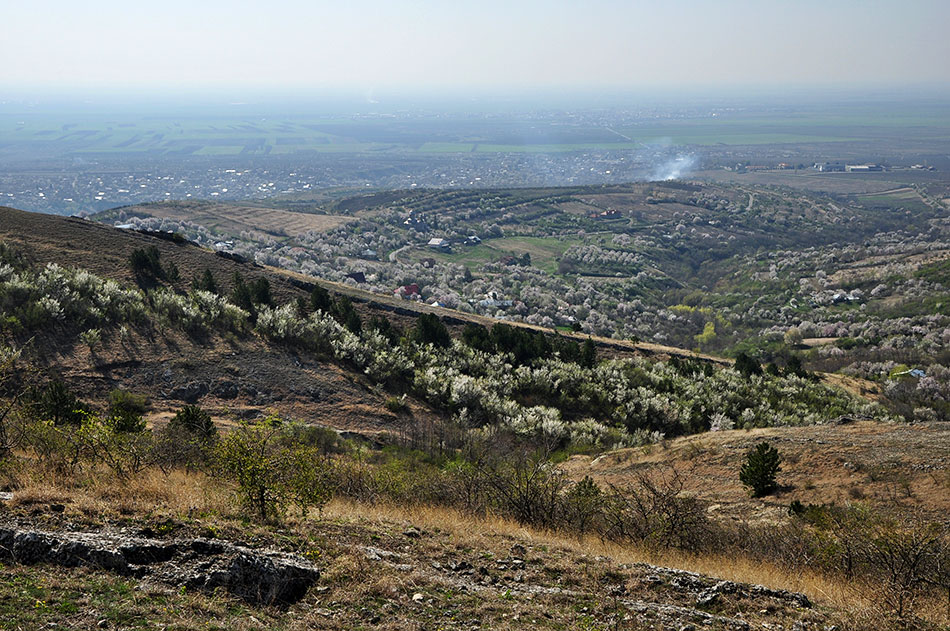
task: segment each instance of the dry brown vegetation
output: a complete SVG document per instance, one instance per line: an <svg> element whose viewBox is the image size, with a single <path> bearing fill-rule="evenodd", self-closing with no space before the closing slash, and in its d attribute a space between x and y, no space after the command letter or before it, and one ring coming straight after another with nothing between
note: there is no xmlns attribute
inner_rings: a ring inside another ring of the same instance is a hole
<svg viewBox="0 0 950 631"><path fill-rule="evenodd" d="M243 231L253 230L277 236L298 236L309 231L325 231L355 220L353 217L295 212L262 206L233 203L197 202L184 202L174 201L131 206L124 209L129 215L144 215L178 221L188 221L196 223L223 234L238 234Z"/></svg>
<svg viewBox="0 0 950 631"><path fill-rule="evenodd" d="M636 473L672 467L689 472L687 493L711 504L708 511L721 518L747 520L784 521L789 502L847 504L858 500L901 511L925 512L937 519L945 519L950 512L950 476L947 471L950 451L950 423L915 424L864 422L854 424L724 431L674 439L657 445L619 450L596 456L574 456L563 466L575 480L587 475L602 483L621 484ZM778 493L764 500L751 500L737 476L746 451L766 439L781 452L783 459Z"/></svg>
<svg viewBox="0 0 950 631"><path fill-rule="evenodd" d="M157 621L174 622L182 629L202 628L209 616L232 620L227 628L346 629L360 627L390 629L460 628L525 629L546 628L639 629L650 622L652 614L631 615L640 602L692 608L692 597L655 566L680 568L720 579L804 592L816 605L814 609L799 609L769 598L725 597L712 610L713 615L737 616L757 626L764 623L789 625L798 620L820 625L837 624L839 629L877 629L884 623L868 586L838 581L808 570L790 571L768 562L710 554L699 555L613 544L594 537L571 537L527 527L493 515L474 516L443 507L370 504L339 500L305 518L294 515L277 525L251 523L229 503L229 486L199 474L149 472L123 483L98 474L81 479L26 473L1 515L48 529L75 528L145 527L163 537L214 536L295 551L318 563L323 572L319 588L288 610L248 611L226 597L176 594L164 588L145 587L140 598L126 603L115 580L97 572L0 566L0 581L15 584L36 580L51 594L81 590L83 585L102 582L119 592L112 606L135 611L154 597L166 602L172 609L141 612ZM79 601L76 621L89 620L93 603ZM77 628L67 618L51 616L66 628ZM180 608L189 614L171 619L170 612ZM926 604L935 616L939 606Z"/></svg>

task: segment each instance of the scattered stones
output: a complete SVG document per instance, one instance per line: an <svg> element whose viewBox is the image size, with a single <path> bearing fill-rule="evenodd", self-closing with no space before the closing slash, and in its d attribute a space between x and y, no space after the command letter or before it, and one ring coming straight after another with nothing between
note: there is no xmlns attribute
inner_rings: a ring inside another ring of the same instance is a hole
<svg viewBox="0 0 950 631"><path fill-rule="evenodd" d="M237 397L239 393L238 385L233 381L226 379L220 379L215 384L212 390L214 395L222 399L233 399Z"/></svg>
<svg viewBox="0 0 950 631"><path fill-rule="evenodd" d="M191 404L197 403L199 399L209 393L210 389L206 383L198 381L194 381L182 386L177 387L172 390L169 395L170 398L177 399L185 402Z"/></svg>
<svg viewBox="0 0 950 631"><path fill-rule="evenodd" d="M363 549L366 558L372 561L380 561L384 560L395 561L399 561L399 556L397 553L370 546L368 546Z"/></svg>

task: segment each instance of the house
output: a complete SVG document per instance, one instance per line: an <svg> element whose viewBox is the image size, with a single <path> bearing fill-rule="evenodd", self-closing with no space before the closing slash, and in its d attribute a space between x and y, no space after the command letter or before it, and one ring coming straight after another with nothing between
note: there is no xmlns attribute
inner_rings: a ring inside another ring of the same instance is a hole
<svg viewBox="0 0 950 631"><path fill-rule="evenodd" d="M393 294L399 295L406 298L410 297L414 295L418 296L422 294L419 287L417 283L412 283L400 287L395 290Z"/></svg>
<svg viewBox="0 0 950 631"><path fill-rule="evenodd" d="M375 260L378 258L377 253L375 250L367 248L360 252L360 257L362 258L371 260Z"/></svg>
<svg viewBox="0 0 950 631"><path fill-rule="evenodd" d="M596 212L589 214L589 218L594 219L614 219L619 218L623 215L620 211L612 209L608 209L598 213Z"/></svg>
<svg viewBox="0 0 950 631"><path fill-rule="evenodd" d="M465 239L464 244L467 245L476 245L481 243L481 239L475 235L470 235Z"/></svg>
<svg viewBox="0 0 950 631"><path fill-rule="evenodd" d="M450 242L443 238L431 238L427 244L428 247L439 250L445 251L450 250L451 246Z"/></svg>

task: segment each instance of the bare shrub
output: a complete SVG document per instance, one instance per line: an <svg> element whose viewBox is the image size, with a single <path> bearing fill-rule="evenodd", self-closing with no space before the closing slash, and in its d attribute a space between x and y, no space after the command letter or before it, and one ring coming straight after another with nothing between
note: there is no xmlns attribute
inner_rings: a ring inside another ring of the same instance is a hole
<svg viewBox="0 0 950 631"><path fill-rule="evenodd" d="M652 547L671 547L695 551L703 548L713 530L700 500L683 495L687 476L678 470L670 468L661 472L635 472L635 483L622 487L612 487L605 504L605 537L620 541L634 541Z"/></svg>

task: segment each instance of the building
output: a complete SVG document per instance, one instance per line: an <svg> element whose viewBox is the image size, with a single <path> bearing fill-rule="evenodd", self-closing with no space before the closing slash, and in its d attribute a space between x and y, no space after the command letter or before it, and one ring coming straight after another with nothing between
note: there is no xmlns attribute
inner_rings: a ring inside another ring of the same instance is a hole
<svg viewBox="0 0 950 631"><path fill-rule="evenodd" d="M884 171L884 167L880 165L874 164L863 164L861 165L846 165L845 168L846 172L880 172Z"/></svg>
<svg viewBox="0 0 950 631"><path fill-rule="evenodd" d="M431 238L427 244L428 247L439 250L446 251L451 249L451 245L449 241L443 238Z"/></svg>
<svg viewBox="0 0 950 631"><path fill-rule="evenodd" d="M399 295L403 297L408 298L421 295L421 291L417 283L412 283L400 287L395 290L393 294Z"/></svg>
<svg viewBox="0 0 950 631"><path fill-rule="evenodd" d="M841 162L827 162L823 163L814 163L814 169L820 172L845 172L846 168L845 164Z"/></svg>

